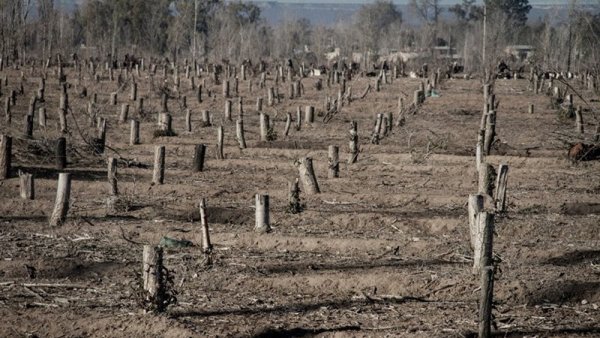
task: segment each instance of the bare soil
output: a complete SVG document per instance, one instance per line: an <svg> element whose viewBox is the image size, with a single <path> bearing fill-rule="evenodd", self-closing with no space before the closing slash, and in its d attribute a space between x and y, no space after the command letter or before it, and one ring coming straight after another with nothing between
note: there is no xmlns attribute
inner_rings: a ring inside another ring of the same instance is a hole
<svg viewBox="0 0 600 338"><path fill-rule="evenodd" d="M223 121L224 102L220 85L206 84L214 94L199 104L185 78L180 86L193 114L193 133L184 133L185 113L174 99L169 104L177 137L152 138L160 100L145 73L138 80L139 96L144 97L146 110L140 145L129 146L129 124L118 124L121 103L130 103L130 117L136 118L127 83L119 93L118 106L109 106L109 93L118 89L118 84L105 78L97 85L85 73L78 87L77 74L69 68L71 114L67 171L73 174L70 211L66 225L53 229L47 224L55 199L58 172L54 168L52 141L58 137L58 81L51 70L47 84L48 128L34 127L34 140L22 139L23 121L29 100L37 88L39 70L32 77L26 69L25 95L18 97L11 126L0 121L0 132L13 135L13 177L0 183L0 337L203 337L207 336L268 337L470 337L477 329L478 277L472 274L466 203L468 195L477 191L474 151L483 103L480 80L446 80L439 88L440 97L428 98L420 110L376 145L368 143L377 112L393 111L395 119L399 95L409 104L420 79L398 79L346 107L326 125L322 121L324 94L337 95L337 85L320 93L313 89L314 78L304 79L305 96L263 109L271 115L278 137L274 142L260 143L255 99L267 90L248 91L248 84L240 82L248 149L239 150L235 137L235 122ZM595 122L590 112L585 116L586 136L576 136L574 121L560 119L547 96L530 93L527 80L497 80L495 91L500 104L497 115L498 142L489 163L508 163L508 212L496 217L495 253L500 261L495 287L495 332L498 337L600 337L600 162L571 163L566 157L570 141L592 138ZM178 302L161 315L144 312L136 298L141 276L142 244L158 244L163 236L193 241L194 247L165 249L165 266L173 272ZM287 183L298 175L293 161L304 156L312 157L322 194L301 196L306 210L299 214L287 214ZM108 119L107 150L103 156L92 155L81 137L94 135L85 115L88 99L76 96L81 84L98 95L100 114ZM106 156L120 157L146 165L128 167L121 161L118 170L119 189L129 205L129 211L108 215L104 204L108 193ZM215 250L213 267L202 265L198 200L207 197L209 226ZM254 194L267 192L271 198L272 233L254 234ZM309 104L317 107L316 122L282 138L286 113ZM225 127L225 160L215 160L216 127L201 128L201 109L210 109L215 124ZM165 185L151 185L154 147L167 145ZM347 165L350 120L358 121L361 153L357 164ZM36 200L24 200L19 197L18 169L35 174ZM340 145L340 179L327 179L327 146ZM205 172L191 173L194 144L208 144ZM10 70L3 94L19 84L20 71ZM358 78L350 82L355 96L374 78ZM596 111L600 108L597 96L581 91ZM535 115L528 114L528 104L535 103Z"/></svg>

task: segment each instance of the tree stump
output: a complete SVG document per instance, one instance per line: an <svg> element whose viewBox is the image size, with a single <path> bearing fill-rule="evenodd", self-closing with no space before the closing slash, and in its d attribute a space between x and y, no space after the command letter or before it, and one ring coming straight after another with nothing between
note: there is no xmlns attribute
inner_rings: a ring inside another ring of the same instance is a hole
<svg viewBox="0 0 600 338"><path fill-rule="evenodd" d="M161 145L155 147L154 165L153 174L153 183L161 185L164 183L165 163L165 146Z"/></svg>
<svg viewBox="0 0 600 338"><path fill-rule="evenodd" d="M163 272L163 251L162 247L156 246L144 245L143 250L143 289L146 293L146 301L152 303L156 308L158 312L164 311L166 294L165 296L166 286L162 284L164 283Z"/></svg>
<svg viewBox="0 0 600 338"><path fill-rule="evenodd" d="M264 142L269 141L269 125L270 119L268 114L262 113L260 115L260 140Z"/></svg>
<svg viewBox="0 0 600 338"><path fill-rule="evenodd" d="M470 243L471 249L475 249L475 243L477 239L478 230L477 219L479 213L483 211L484 205L484 199L483 195L477 194L470 194L468 201L468 215L470 235Z"/></svg>
<svg viewBox="0 0 600 338"><path fill-rule="evenodd" d="M314 172L312 158L306 157L301 159L297 162L297 166L299 171L300 181L301 179L304 189L307 194L315 194L320 193L320 191L316 176Z"/></svg>
<svg viewBox="0 0 600 338"><path fill-rule="evenodd" d="M315 107L313 106L306 106L305 109L305 124L308 125L314 123Z"/></svg>
<svg viewBox="0 0 600 338"><path fill-rule="evenodd" d="M225 159L223 151L224 141L224 131L223 126L219 126L217 129L217 151L216 155L217 159L221 160Z"/></svg>
<svg viewBox="0 0 600 338"><path fill-rule="evenodd" d="M494 185L494 181L496 177L496 173L492 165L485 163L483 163L480 168L479 172L478 187L478 193L489 196L493 196Z"/></svg>
<svg viewBox="0 0 600 338"><path fill-rule="evenodd" d="M359 150L358 141L357 122L355 121L351 121L351 128L349 132L350 136L349 147L350 154L349 155L348 163L351 164L356 163L358 158Z"/></svg>
<svg viewBox="0 0 600 338"><path fill-rule="evenodd" d="M206 145L202 144L199 144L195 146L193 161L192 171L195 172L202 172L204 168L204 164L206 148Z"/></svg>
<svg viewBox="0 0 600 338"><path fill-rule="evenodd" d="M136 145L140 143L140 125L139 121L135 120L131 120L130 135L130 145Z"/></svg>
<svg viewBox="0 0 600 338"><path fill-rule="evenodd" d="M270 223L269 200L269 195L255 194L255 224L254 231L261 233L266 233L271 231Z"/></svg>
<svg viewBox="0 0 600 338"><path fill-rule="evenodd" d="M12 137L5 135L0 135L0 180L9 179L11 170L12 148Z"/></svg>
<svg viewBox="0 0 600 338"><path fill-rule="evenodd" d="M339 176L339 147L334 145L330 145L328 148L328 178L338 178Z"/></svg>
<svg viewBox="0 0 600 338"><path fill-rule="evenodd" d="M64 224L69 208L70 200L71 178L71 173L60 173L59 175L57 191L56 199L53 211L49 222L51 226L59 226Z"/></svg>
<svg viewBox="0 0 600 338"><path fill-rule="evenodd" d="M286 122L283 136L286 137L288 136L292 121L292 117L290 112L286 113Z"/></svg>
<svg viewBox="0 0 600 338"><path fill-rule="evenodd" d="M125 123L128 119L129 105L127 104L122 104L119 118L119 122L121 123Z"/></svg>
<svg viewBox="0 0 600 338"><path fill-rule="evenodd" d="M238 141L240 149L245 149L246 147L246 143L244 134L244 130L243 119L240 118L236 120L236 137Z"/></svg>
<svg viewBox="0 0 600 338"><path fill-rule="evenodd" d="M34 200L35 196L34 181L33 175L32 174L24 173L19 172L20 184L20 195L22 199Z"/></svg>

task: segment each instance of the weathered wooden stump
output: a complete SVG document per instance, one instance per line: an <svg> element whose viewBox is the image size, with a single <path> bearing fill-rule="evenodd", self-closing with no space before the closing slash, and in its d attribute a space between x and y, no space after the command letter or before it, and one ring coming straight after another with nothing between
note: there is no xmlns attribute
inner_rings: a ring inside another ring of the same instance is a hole
<svg viewBox="0 0 600 338"><path fill-rule="evenodd" d="M153 184L157 184L161 185L164 183L165 165L165 146L160 145L155 147L154 165L153 174Z"/></svg>
<svg viewBox="0 0 600 338"><path fill-rule="evenodd" d="M70 201L71 179L71 173L60 173L58 181L57 193L54 208L49 221L50 226L59 226L64 224L69 208Z"/></svg>
<svg viewBox="0 0 600 338"><path fill-rule="evenodd" d="M255 224L254 231L262 233L266 233L271 231L270 223L269 200L269 195L255 194Z"/></svg>
<svg viewBox="0 0 600 338"><path fill-rule="evenodd" d="M304 191L308 194L315 194L320 193L320 189L314 171L312 158L306 157L301 159L297 162L297 166L299 171L299 176L304 188Z"/></svg>

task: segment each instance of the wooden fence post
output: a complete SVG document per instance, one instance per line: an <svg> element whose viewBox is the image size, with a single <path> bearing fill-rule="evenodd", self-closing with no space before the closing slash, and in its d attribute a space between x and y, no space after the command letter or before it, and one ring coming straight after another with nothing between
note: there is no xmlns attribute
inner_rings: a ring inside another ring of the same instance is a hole
<svg viewBox="0 0 600 338"><path fill-rule="evenodd" d="M50 226L59 226L64 224L69 208L70 199L71 179L71 173L60 173L59 175L57 191L56 199L54 208L52 214L50 218Z"/></svg>
<svg viewBox="0 0 600 338"><path fill-rule="evenodd" d="M481 293L479 313L479 331L478 338L491 338L492 308L493 304L494 266L487 266L483 268L481 275Z"/></svg>
<svg viewBox="0 0 600 338"><path fill-rule="evenodd" d="M0 135L0 180L9 179L11 170L12 148L12 137L5 135Z"/></svg>
<svg viewBox="0 0 600 338"><path fill-rule="evenodd" d="M485 126L484 149L485 155L490 155L491 149L494 139L496 135L495 129L496 123L496 112L492 110L487 113L487 117Z"/></svg>
<svg viewBox="0 0 600 338"><path fill-rule="evenodd" d="M479 172L478 187L478 193L492 197L494 189L494 180L496 176L496 173L492 165L485 163L483 163L480 168Z"/></svg>
<svg viewBox="0 0 600 338"><path fill-rule="evenodd" d="M254 230L257 232L264 233L271 231L270 224L269 199L269 195L255 194L255 226Z"/></svg>
<svg viewBox="0 0 600 338"><path fill-rule="evenodd" d="M480 212L483 211L484 205L484 199L483 195L479 194L470 194L468 200L468 214L470 237L470 246L473 250L475 248L475 244L478 231L477 218Z"/></svg>
<svg viewBox="0 0 600 338"><path fill-rule="evenodd" d="M494 198L496 211L500 212L504 212L506 209L506 200L507 178L509 166L505 164L501 164L499 167L497 177L495 194Z"/></svg>
<svg viewBox="0 0 600 338"><path fill-rule="evenodd" d="M153 173L153 184L164 184L165 162L165 145L155 146L154 168Z"/></svg>
<svg viewBox="0 0 600 338"><path fill-rule="evenodd" d="M494 218L494 214L486 212L480 212L477 216L477 231L474 251L473 274L479 274L484 267L493 264L493 258L492 254L493 246Z"/></svg>
<svg viewBox="0 0 600 338"><path fill-rule="evenodd" d="M307 194L315 194L320 193L320 191L316 176L314 172L312 158L308 157L300 159L297 163L300 179L302 182L304 190Z"/></svg>
<svg viewBox="0 0 600 338"><path fill-rule="evenodd" d="M190 109L186 109L185 120L186 127L185 128L186 132L188 132L188 133L192 132L191 112L191 110Z"/></svg>

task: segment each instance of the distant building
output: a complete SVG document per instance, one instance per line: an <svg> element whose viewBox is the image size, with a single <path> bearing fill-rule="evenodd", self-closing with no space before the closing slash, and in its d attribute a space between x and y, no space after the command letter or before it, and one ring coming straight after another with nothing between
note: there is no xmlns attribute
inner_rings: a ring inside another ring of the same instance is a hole
<svg viewBox="0 0 600 338"><path fill-rule="evenodd" d="M534 52L534 47L529 45L510 45L512 46L507 46L505 49L505 53L515 58L519 61L524 61L532 57Z"/></svg>

